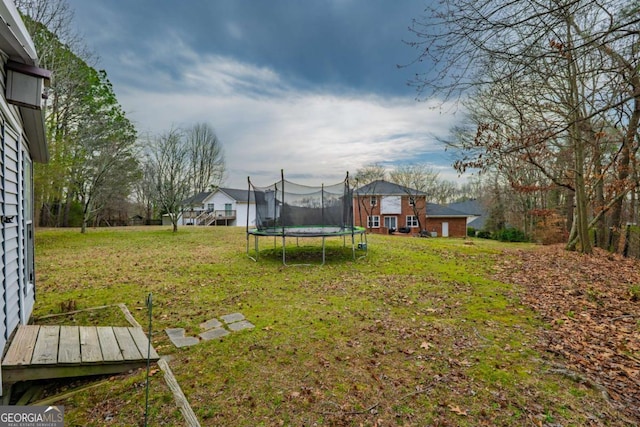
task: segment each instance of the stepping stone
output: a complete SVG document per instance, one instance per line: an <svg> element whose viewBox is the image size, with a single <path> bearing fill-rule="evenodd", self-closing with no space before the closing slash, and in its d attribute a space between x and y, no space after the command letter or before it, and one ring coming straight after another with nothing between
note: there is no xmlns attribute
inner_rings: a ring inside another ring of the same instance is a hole
<svg viewBox="0 0 640 427"><path fill-rule="evenodd" d="M199 338L186 336L186 337L171 339L171 340L175 346L179 348L184 347L192 346L197 344L200 342Z"/></svg>
<svg viewBox="0 0 640 427"><path fill-rule="evenodd" d="M213 339L221 338L227 335L229 335L229 333L226 329L222 328L214 328L216 329L211 329L199 334L199 335L203 340L207 341Z"/></svg>
<svg viewBox="0 0 640 427"><path fill-rule="evenodd" d="M179 348L182 347L191 346L199 343L199 338L195 337L189 337L185 336L185 328L166 328L165 331L174 345Z"/></svg>
<svg viewBox="0 0 640 427"><path fill-rule="evenodd" d="M232 331L238 331L246 329L251 329L255 327L253 324L246 320L242 320L240 321L228 324L227 327Z"/></svg>
<svg viewBox="0 0 640 427"><path fill-rule="evenodd" d="M245 317L240 313L233 313L227 315L221 316L221 318L224 322L228 324L241 321L245 319Z"/></svg>
<svg viewBox="0 0 640 427"><path fill-rule="evenodd" d="M207 321L199 325L201 329L206 330L217 328L221 328L222 324L221 322L214 318L212 319Z"/></svg>
<svg viewBox="0 0 640 427"><path fill-rule="evenodd" d="M165 331L169 337L169 338L173 339L174 338L181 338L185 337L185 329L183 328L166 328Z"/></svg>

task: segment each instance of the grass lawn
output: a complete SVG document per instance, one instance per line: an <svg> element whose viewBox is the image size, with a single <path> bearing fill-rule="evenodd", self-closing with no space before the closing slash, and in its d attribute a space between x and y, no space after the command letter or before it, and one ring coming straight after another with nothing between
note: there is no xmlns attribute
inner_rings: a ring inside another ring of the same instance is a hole
<svg viewBox="0 0 640 427"><path fill-rule="evenodd" d="M262 256L257 263L246 257L244 228L182 227L176 235L167 227L133 228L91 229L83 236L78 230L38 229L36 233L37 298L34 318L67 310L125 303L141 325L148 325L145 298L153 293L153 345L160 354L171 356L170 366L201 424L216 426L428 426L549 426L624 425L597 391L551 370L550 355L534 351L538 331L549 326L521 302L522 288L489 279L495 259L505 256L505 244L486 240L426 239L379 235L368 235L368 257L354 262L339 239L329 240L326 266L282 267L280 252L273 250L273 239L261 239ZM119 376L63 401L67 425L141 426L144 412L144 370ZM179 349L169 341L164 328L185 328L187 335L196 336L203 321L240 311L256 328L234 332L223 338ZM150 425L182 425L182 419L160 372L151 377ZM105 309L64 318L75 324L119 323L117 311ZM290 261L320 260L320 242L301 240L308 248L291 247Z"/></svg>

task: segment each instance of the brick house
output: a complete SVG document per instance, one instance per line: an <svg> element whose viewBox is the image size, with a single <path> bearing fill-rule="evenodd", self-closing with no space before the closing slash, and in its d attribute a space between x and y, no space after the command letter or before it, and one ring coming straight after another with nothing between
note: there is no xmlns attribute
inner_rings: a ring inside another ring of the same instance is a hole
<svg viewBox="0 0 640 427"><path fill-rule="evenodd" d="M445 206L431 203L427 203L426 214L426 223L425 230L433 236L452 237L465 237L467 234L467 218L471 217L474 215L461 212Z"/></svg>
<svg viewBox="0 0 640 427"><path fill-rule="evenodd" d="M404 233L416 235L425 232L435 236L450 237L465 237L467 217L473 216L468 214L436 204L427 202L427 193L382 180L377 180L354 190L354 225L367 228L367 232L382 234Z"/></svg>

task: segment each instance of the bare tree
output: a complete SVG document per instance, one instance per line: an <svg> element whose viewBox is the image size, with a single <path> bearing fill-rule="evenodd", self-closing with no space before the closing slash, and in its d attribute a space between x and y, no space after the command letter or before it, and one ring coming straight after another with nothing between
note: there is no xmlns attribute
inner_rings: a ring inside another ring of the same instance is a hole
<svg viewBox="0 0 640 427"><path fill-rule="evenodd" d="M154 172L153 165L148 161L143 161L141 168L140 178L134 182L133 193L134 199L137 203L142 213L145 220L145 224L150 224L151 221L156 213L156 204L155 191ZM144 152L144 149L139 150Z"/></svg>
<svg viewBox="0 0 640 427"><path fill-rule="evenodd" d="M418 75L414 83L423 96L438 96L449 99L465 94L474 100L472 111L476 130L460 143L472 154L457 164L460 170L470 167L491 168L509 165L515 160L535 166L552 185L566 188L575 202L573 229L568 248L591 252L588 230L593 224L591 209L598 183L605 185L607 180L594 173L594 164L606 176L617 170L615 179L610 179L609 201L604 202L594 220L609 208L614 207L613 222L620 223L615 210L631 187L630 164L635 152L630 142L637 133L637 120L640 116L637 48L640 36L637 9L630 1L607 0L600 2L569 0L549 3L519 0L506 3L494 0L445 0L431 7L423 18L415 21L413 31L418 40L412 43L420 52L418 60L428 62L432 67L429 73ZM627 128L618 153L606 159L598 154L598 122Z"/></svg>
<svg viewBox="0 0 640 427"><path fill-rule="evenodd" d="M387 174L385 167L379 164L368 164L357 170L354 177L357 186L362 186L368 184L377 180L383 180L386 178Z"/></svg>
<svg viewBox="0 0 640 427"><path fill-rule="evenodd" d="M219 186L224 179L225 169L225 163L222 145L211 126L204 123L199 123L194 125L186 131L186 143L188 147L190 168L191 190L194 194L211 189L212 187Z"/></svg>
<svg viewBox="0 0 640 427"><path fill-rule="evenodd" d="M221 144L210 126L199 124L186 131L179 129L172 129L152 140L147 150L147 157L144 162L143 170L146 176L145 181L152 183L153 201L170 217L175 233L178 228L178 222L184 208L183 203L190 196L220 183L223 178L225 167Z"/></svg>
<svg viewBox="0 0 640 427"><path fill-rule="evenodd" d="M182 203L190 194L190 175L189 152L183 138L182 132L176 129L171 129L153 140L149 147L148 155L146 162L154 186L153 190L155 198L172 222L173 232L177 232L179 216L182 209Z"/></svg>

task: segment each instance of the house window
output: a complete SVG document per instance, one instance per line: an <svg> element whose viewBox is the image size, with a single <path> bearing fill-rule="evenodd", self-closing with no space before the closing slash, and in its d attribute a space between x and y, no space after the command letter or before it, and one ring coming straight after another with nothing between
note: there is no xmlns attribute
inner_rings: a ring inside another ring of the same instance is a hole
<svg viewBox="0 0 640 427"><path fill-rule="evenodd" d="M409 205L411 206L415 206L416 204L415 198L414 197L410 197L409 200Z"/></svg>
<svg viewBox="0 0 640 427"><path fill-rule="evenodd" d="M370 199L370 205L373 207L377 206L377 197L375 196L371 196Z"/></svg>
<svg viewBox="0 0 640 427"><path fill-rule="evenodd" d="M232 205L232 203L225 203L225 215L228 216L232 216L233 212Z"/></svg>
<svg viewBox="0 0 640 427"><path fill-rule="evenodd" d="M409 215L407 216L406 217L406 227L414 228L419 226L417 217L413 215Z"/></svg>
<svg viewBox="0 0 640 427"><path fill-rule="evenodd" d="M214 203L208 203L207 206L207 211L209 212L213 212L214 210Z"/></svg>
<svg viewBox="0 0 640 427"><path fill-rule="evenodd" d="M367 218L368 228L379 228L380 226L380 217L377 215L373 215L375 216L368 216Z"/></svg>

